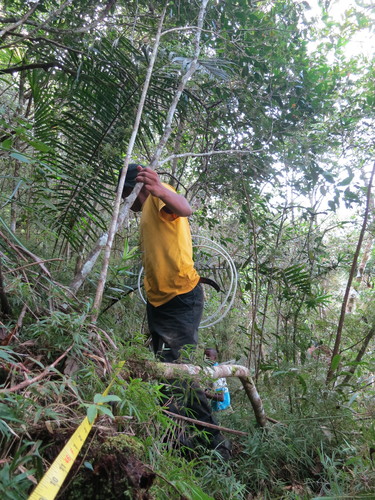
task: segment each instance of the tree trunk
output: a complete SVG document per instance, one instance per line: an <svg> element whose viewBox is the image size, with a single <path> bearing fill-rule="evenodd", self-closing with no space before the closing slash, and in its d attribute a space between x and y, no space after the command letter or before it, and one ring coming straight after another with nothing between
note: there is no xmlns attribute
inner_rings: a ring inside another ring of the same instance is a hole
<svg viewBox="0 0 375 500"><path fill-rule="evenodd" d="M354 280L354 289L349 298L346 312L351 313L355 311L356 301L358 294L355 292L358 292L362 284L364 276L364 271L367 263L370 257L374 239L370 228L369 232L366 243L365 242L362 258L358 268L357 274ZM374 197L372 193L370 201L370 212L374 213Z"/></svg>
<svg viewBox="0 0 375 500"><path fill-rule="evenodd" d="M366 205L364 218L359 238L353 260L344 296L336 336L334 348L333 347L331 362L327 374L327 382L331 381L333 377L333 371L332 366L334 357L339 354L342 333L346 310L350 292L350 290L354 276L356 267L364 236L367 225L370 210L371 200L371 194L372 184L375 172L375 161L373 167L371 174L367 191Z"/></svg>

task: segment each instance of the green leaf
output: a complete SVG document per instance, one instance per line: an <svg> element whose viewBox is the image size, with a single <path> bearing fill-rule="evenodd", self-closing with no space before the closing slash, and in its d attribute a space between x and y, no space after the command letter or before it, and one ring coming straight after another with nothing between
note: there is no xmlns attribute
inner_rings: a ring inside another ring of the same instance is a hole
<svg viewBox="0 0 375 500"><path fill-rule="evenodd" d="M179 491L189 500L215 500L210 496L204 492L197 486L189 482L181 481L175 481L174 484Z"/></svg>
<svg viewBox="0 0 375 500"><path fill-rule="evenodd" d="M87 417L90 424L93 424L97 416L98 410L98 409L97 405L90 405L87 410Z"/></svg>
<svg viewBox="0 0 375 500"><path fill-rule="evenodd" d="M338 354L333 357L331 365L331 370L334 371L336 370L339 364L341 359L341 355Z"/></svg>
<svg viewBox="0 0 375 500"><path fill-rule="evenodd" d="M111 402L120 402L121 400L122 399L115 395L108 395L104 396L101 394L96 394L94 397L94 403L99 404L101 404Z"/></svg>
<svg viewBox="0 0 375 500"><path fill-rule="evenodd" d="M348 404L349 408L357 398L359 395L358 393L354 393L347 404Z"/></svg>
<svg viewBox="0 0 375 500"><path fill-rule="evenodd" d="M57 209L57 207L47 198L42 198L41 203L45 206L51 209L52 210L56 211Z"/></svg>
<svg viewBox="0 0 375 500"><path fill-rule="evenodd" d="M323 171L322 174L325 179L330 183L334 183L335 181L334 177L333 176L330 172Z"/></svg>
<svg viewBox="0 0 375 500"><path fill-rule="evenodd" d="M109 416L110 418L114 419L114 416L111 410L108 408L104 406L99 406L98 409L99 413L105 414Z"/></svg>
<svg viewBox="0 0 375 500"><path fill-rule="evenodd" d="M329 202L328 200L328 205L331 210L334 211L336 210L336 203L334 201L330 200Z"/></svg>
<svg viewBox="0 0 375 500"><path fill-rule="evenodd" d="M22 162L27 163L33 163L33 160L20 153L14 152L13 152L9 155L12 157Z"/></svg>
<svg viewBox="0 0 375 500"><path fill-rule="evenodd" d="M7 150L11 149L13 141L12 142L12 138L9 138L1 142L1 148L5 150Z"/></svg>
<svg viewBox="0 0 375 500"><path fill-rule="evenodd" d="M10 407L2 403L0 403L0 418L4 420L12 421L16 422L20 422L23 421L16 417L17 416L15 411Z"/></svg>
<svg viewBox="0 0 375 500"><path fill-rule="evenodd" d="M35 149L42 152L48 152L52 149L49 146L44 143L40 141L32 140L34 141L29 141L29 144Z"/></svg>
<svg viewBox="0 0 375 500"><path fill-rule="evenodd" d="M0 359L4 360L5 362L12 363L16 363L16 359L11 355L15 353L5 346L0 346Z"/></svg>
<svg viewBox="0 0 375 500"><path fill-rule="evenodd" d="M124 261L129 260L132 258L137 251L138 249L138 247L136 246L131 249L130 250L128 239L126 239L124 245L124 249L123 253L122 258Z"/></svg>
<svg viewBox="0 0 375 500"><path fill-rule="evenodd" d="M349 185L352 181L354 177L354 174L351 175L339 183L338 182L338 186L345 186Z"/></svg>

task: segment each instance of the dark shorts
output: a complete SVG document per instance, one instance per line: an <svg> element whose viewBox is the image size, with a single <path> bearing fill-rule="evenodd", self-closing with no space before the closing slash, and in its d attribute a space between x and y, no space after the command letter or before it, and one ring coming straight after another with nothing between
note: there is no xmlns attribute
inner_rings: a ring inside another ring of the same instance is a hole
<svg viewBox="0 0 375 500"><path fill-rule="evenodd" d="M198 328L201 320L203 309L203 291L202 287L199 283L194 289L187 293L178 295L168 302L158 307L152 305L147 302L147 315L149 328L152 335L153 348L156 355L164 362L172 362L177 360L180 356L181 349L195 349L198 342Z"/></svg>

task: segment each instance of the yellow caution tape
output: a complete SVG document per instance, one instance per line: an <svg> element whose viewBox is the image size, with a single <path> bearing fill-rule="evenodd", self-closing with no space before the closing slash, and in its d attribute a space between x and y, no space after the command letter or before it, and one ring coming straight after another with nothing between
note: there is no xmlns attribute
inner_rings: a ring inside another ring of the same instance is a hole
<svg viewBox="0 0 375 500"><path fill-rule="evenodd" d="M54 500L69 472L81 449L88 435L95 422L90 423L87 417L85 418L73 434L54 461L30 496L28 500ZM106 396L114 383L124 364L124 361L121 361L115 375L102 395Z"/></svg>

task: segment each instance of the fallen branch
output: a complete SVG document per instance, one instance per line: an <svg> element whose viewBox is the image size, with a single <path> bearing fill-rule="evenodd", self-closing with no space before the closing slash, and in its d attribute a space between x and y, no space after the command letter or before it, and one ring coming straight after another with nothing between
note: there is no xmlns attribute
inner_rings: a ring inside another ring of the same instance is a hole
<svg viewBox="0 0 375 500"><path fill-rule="evenodd" d="M128 362L128 367L137 371L141 371L142 377L151 378L153 377L158 378L172 379L184 377L191 377L196 378L205 376L211 379L234 377L239 378L249 399L253 409L257 423L262 427L266 426L267 420L261 399L251 377L249 369L240 365L221 365L210 367L202 367L194 365L174 363L155 363L147 361L141 364L136 362Z"/></svg>
<svg viewBox="0 0 375 500"><path fill-rule="evenodd" d="M43 272L50 278L51 278L51 275L49 271L44 264L45 261L36 255L26 248L22 246L18 246L19 251L24 253L32 258L35 262L35 263L39 265Z"/></svg>
<svg viewBox="0 0 375 500"><path fill-rule="evenodd" d="M266 416L266 420L272 423L281 425L285 426L287 425L277 420L270 417Z"/></svg>
<svg viewBox="0 0 375 500"><path fill-rule="evenodd" d="M91 324L89 325L91 329L96 330L98 337L100 337L99 332L102 333L111 345L114 350L118 350L118 348L117 346L111 338L106 331L100 328L96 325L95 324Z"/></svg>
<svg viewBox="0 0 375 500"><path fill-rule="evenodd" d="M35 263L39 265L44 273L51 279L51 274L44 264L45 260L42 259L23 246L18 240L16 240L20 245L13 244L0 230L0 235L6 242L23 260L27 260L24 254L32 258L35 262ZM18 269L23 270L24 265Z"/></svg>
<svg viewBox="0 0 375 500"><path fill-rule="evenodd" d="M31 379L28 379L21 383L15 386L8 388L4 389L0 389L0 393L7 393L16 392L27 387L36 382L40 380L49 374L50 370L52 370L69 352L72 349L73 345L73 343L65 352L50 365L42 372L37 376Z"/></svg>

